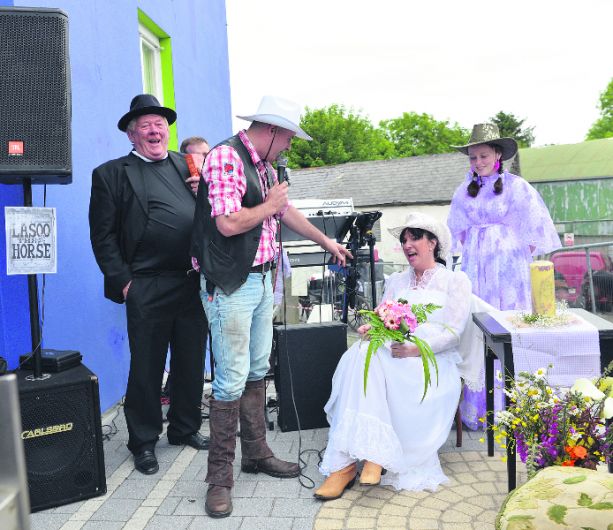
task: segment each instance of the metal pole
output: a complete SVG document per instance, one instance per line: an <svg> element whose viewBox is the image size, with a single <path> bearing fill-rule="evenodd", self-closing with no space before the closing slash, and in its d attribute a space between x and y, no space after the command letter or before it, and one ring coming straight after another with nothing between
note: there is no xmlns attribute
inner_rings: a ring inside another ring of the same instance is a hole
<svg viewBox="0 0 613 530"><path fill-rule="evenodd" d="M374 249L375 243L376 241L374 235L371 234L368 241L370 257L370 270L372 305L371 309L373 309L377 306L376 285L376 275L375 268Z"/></svg>
<svg viewBox="0 0 613 530"><path fill-rule="evenodd" d="M39 314L37 274L28 274L28 292L30 315L31 341L32 345L33 373L34 378L38 379L42 377L41 339L41 334ZM32 207L32 183L30 178L25 178L23 182L24 196L24 206L28 207Z"/></svg>
<svg viewBox="0 0 613 530"><path fill-rule="evenodd" d="M592 312L596 314L596 306L594 289L593 282L592 270L591 261L590 251L586 248L585 253L586 251L586 262L588 271L589 285L591 298Z"/></svg>

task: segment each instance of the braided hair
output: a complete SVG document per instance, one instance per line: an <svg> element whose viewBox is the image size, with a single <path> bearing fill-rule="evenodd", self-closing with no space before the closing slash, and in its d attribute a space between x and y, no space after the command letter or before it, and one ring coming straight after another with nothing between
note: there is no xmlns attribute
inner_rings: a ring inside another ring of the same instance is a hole
<svg viewBox="0 0 613 530"><path fill-rule="evenodd" d="M477 196L482 186L482 180L480 176L474 170L473 172L471 181L467 187L467 192L469 196L473 198ZM499 176L495 182L493 188L496 195L502 194L503 188L503 184L501 176L504 172L501 158L498 162L498 170ZM493 147L496 153L501 155L502 151L500 147L492 143L491 147Z"/></svg>

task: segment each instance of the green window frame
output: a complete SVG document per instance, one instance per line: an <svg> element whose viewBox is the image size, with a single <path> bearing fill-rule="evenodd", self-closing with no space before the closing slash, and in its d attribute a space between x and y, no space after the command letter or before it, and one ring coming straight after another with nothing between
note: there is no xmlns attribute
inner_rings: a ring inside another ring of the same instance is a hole
<svg viewBox="0 0 613 530"><path fill-rule="evenodd" d="M143 93L151 93L155 95L163 106L176 110L175 101L173 68L172 61L172 49L170 36L144 12L138 8L139 38L139 46L141 57L141 65L143 89ZM170 126L169 137L169 149L178 151L178 136L176 123Z"/></svg>

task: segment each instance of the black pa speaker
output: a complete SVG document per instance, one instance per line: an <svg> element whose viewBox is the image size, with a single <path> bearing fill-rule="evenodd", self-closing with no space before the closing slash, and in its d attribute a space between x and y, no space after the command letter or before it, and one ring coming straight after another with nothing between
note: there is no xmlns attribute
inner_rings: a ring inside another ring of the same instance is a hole
<svg viewBox="0 0 613 530"><path fill-rule="evenodd" d="M275 356L275 383L278 405L278 425L283 432L305 429L329 427L323 408L330 396L332 377L340 358L347 348L347 325L338 321L318 324L275 325L273 345ZM299 425L296 417L296 409L298 413Z"/></svg>
<svg viewBox="0 0 613 530"><path fill-rule="evenodd" d="M31 178L34 183L70 183L72 179L71 148L71 96L67 15L58 9L0 7L0 183L22 184L24 178Z"/></svg>
<svg viewBox="0 0 613 530"><path fill-rule="evenodd" d="M30 380L32 372L23 370L17 371L22 419L22 437L24 445L31 510L36 511L78 501L106 493L106 485L102 439L98 383L97 377L84 366L80 366L55 374L45 380Z"/></svg>

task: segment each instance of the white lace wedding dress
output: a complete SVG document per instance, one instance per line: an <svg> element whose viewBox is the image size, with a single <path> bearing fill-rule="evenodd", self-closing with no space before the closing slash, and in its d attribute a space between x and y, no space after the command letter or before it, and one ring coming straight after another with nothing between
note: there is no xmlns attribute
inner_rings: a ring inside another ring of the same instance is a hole
<svg viewBox="0 0 613 530"><path fill-rule="evenodd" d="M402 490L434 490L447 479L441 468L437 452L447 439L458 404L461 387L459 365L462 361L458 348L460 336L467 323L471 308L471 284L464 272L453 272L439 265L432 269L426 271L418 284L412 269L392 275L387 282L383 300L403 298L410 303L433 303L443 306L429 316L428 322L419 326L415 334L429 343L436 355L438 366L438 386L435 376L423 402L420 402L424 387L423 365L420 358L392 358L389 344L381 347L373 357L370 365L366 397L363 390L364 361L368 343L359 340L343 355L334 375L331 396L325 407L330 427L328 444L319 470L326 475L345 467L356 460L368 460L381 465L387 470L380 483Z"/></svg>

